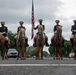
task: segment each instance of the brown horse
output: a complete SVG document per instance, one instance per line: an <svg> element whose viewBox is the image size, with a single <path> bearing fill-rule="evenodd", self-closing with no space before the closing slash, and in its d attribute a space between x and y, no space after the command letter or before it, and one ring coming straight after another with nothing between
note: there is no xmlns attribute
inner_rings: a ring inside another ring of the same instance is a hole
<svg viewBox="0 0 76 75"><path fill-rule="evenodd" d="M37 50L36 59L39 59L41 57L42 60L43 58L43 48L45 44L45 34L44 36L41 26L39 30L42 32L38 32L37 39L36 37L36 42Z"/></svg>
<svg viewBox="0 0 76 75"><path fill-rule="evenodd" d="M0 32L0 42L1 54L2 59L3 61L6 57L6 60L8 58L7 55L8 50L7 50L5 46L6 39Z"/></svg>
<svg viewBox="0 0 76 75"><path fill-rule="evenodd" d="M23 61L26 57L26 51L25 38L25 30L22 28L21 28L18 35L16 39L16 43L18 50L18 58L17 58L18 60L20 56Z"/></svg>
<svg viewBox="0 0 76 75"><path fill-rule="evenodd" d="M74 54L74 58L76 61L76 33L73 38L73 42Z"/></svg>
<svg viewBox="0 0 76 75"><path fill-rule="evenodd" d="M57 32L54 37L53 41L54 45L54 56L55 54L54 60L55 58L58 59L62 59L62 30L61 26L58 26L57 28Z"/></svg>
<svg viewBox="0 0 76 75"><path fill-rule="evenodd" d="M10 40L9 37L7 43L8 41L7 46L7 48L5 43L5 49L4 47L5 51L5 58L8 59L8 54L7 56L8 50L8 49L10 46ZM6 41L6 38L5 39Z"/></svg>

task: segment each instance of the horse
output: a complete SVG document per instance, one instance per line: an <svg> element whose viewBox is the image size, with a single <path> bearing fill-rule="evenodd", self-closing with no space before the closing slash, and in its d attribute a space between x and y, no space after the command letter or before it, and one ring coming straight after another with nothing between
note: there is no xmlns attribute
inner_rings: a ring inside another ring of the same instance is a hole
<svg viewBox="0 0 76 75"><path fill-rule="evenodd" d="M5 46L6 39L0 32L0 42L1 54L2 60L6 59L4 58L8 59L7 53L8 51Z"/></svg>
<svg viewBox="0 0 76 75"><path fill-rule="evenodd" d="M7 42L7 46L6 47L6 43L4 47L6 48L4 48L5 50L5 58L8 59L8 55L7 55L9 47L10 47L10 38L8 38ZM5 39L6 41L6 38Z"/></svg>
<svg viewBox="0 0 76 75"><path fill-rule="evenodd" d="M16 43L18 50L18 55L17 60L18 60L20 56L22 60L25 60L26 58L26 47L25 42L26 44L25 39L25 30L22 28L21 28L18 35L16 39Z"/></svg>
<svg viewBox="0 0 76 75"><path fill-rule="evenodd" d="M73 39L73 43L74 55L74 60L76 60L76 34L75 33Z"/></svg>
<svg viewBox="0 0 76 75"><path fill-rule="evenodd" d="M52 59L63 59L62 56L62 40L63 42L62 37L62 26L58 26L57 29L57 34L56 32L53 40L54 46L54 58Z"/></svg>
<svg viewBox="0 0 76 75"><path fill-rule="evenodd" d="M38 36L37 34L36 42L37 50L36 59L40 59L40 56L42 60L43 58L43 48L45 44L45 36L43 32L42 26L40 26L39 29Z"/></svg>

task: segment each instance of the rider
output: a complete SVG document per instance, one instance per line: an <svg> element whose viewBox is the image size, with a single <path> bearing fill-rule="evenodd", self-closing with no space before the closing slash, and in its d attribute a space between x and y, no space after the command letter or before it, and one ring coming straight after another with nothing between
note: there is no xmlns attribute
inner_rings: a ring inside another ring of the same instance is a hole
<svg viewBox="0 0 76 75"><path fill-rule="evenodd" d="M5 37L6 41L5 42L6 49L8 49L8 38L7 33L8 35L8 29L5 25L5 22L3 21L2 20L0 30L1 34Z"/></svg>
<svg viewBox="0 0 76 75"><path fill-rule="evenodd" d="M37 20L39 21L39 25L36 25L38 26L33 29L35 30L39 28L39 26L41 26L43 27L43 32L45 29L45 25L42 24L43 19L42 21L42 19ZM49 46L48 42L48 38L45 34L44 32L45 38L46 47L47 46ZM36 47L36 38L38 34L38 32L34 39L34 43L33 46Z"/></svg>
<svg viewBox="0 0 76 75"><path fill-rule="evenodd" d="M23 26L24 22L22 21L19 22L20 25L17 30L17 34L18 34L21 28L25 29L23 30L27 29ZM25 36L26 46L28 47L29 46L28 41L28 39L26 35ZM16 45L16 37L18 36L16 35L14 39L15 43L15 47Z"/></svg>
<svg viewBox="0 0 76 75"><path fill-rule="evenodd" d="M74 23L75 24L71 26L71 30L72 34L70 40L73 48L73 37L76 32L76 20L73 20Z"/></svg>
<svg viewBox="0 0 76 75"><path fill-rule="evenodd" d="M54 34L52 38L51 39L51 43L53 47L53 39L55 35L57 32L57 27L59 26L63 27L60 25L59 24L60 20L55 20L56 24L54 27L53 32L54 30ZM64 46L64 37L62 35L63 41L62 45Z"/></svg>

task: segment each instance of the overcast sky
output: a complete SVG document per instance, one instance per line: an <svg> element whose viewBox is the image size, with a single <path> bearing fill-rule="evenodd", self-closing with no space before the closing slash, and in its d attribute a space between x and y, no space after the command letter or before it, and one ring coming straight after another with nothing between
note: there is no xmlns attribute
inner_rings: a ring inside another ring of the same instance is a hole
<svg viewBox="0 0 76 75"><path fill-rule="evenodd" d="M41 18L43 19L43 23L45 26L45 32L48 37L49 41L49 45L50 44L50 40L54 33L53 32L53 28L55 24L55 20L58 19L60 20L60 25L64 26L63 27L62 30L63 28L63 34L64 38L68 40L70 38L71 34L71 27L73 24L73 20L76 19L76 0L34 0L34 8L35 22L35 26L39 25L38 24L38 19L42 19ZM0 0L0 21L5 21L6 23L6 27L7 25L8 29L14 33L16 33L17 29L17 28L19 25L19 21L24 21L24 26L27 28L26 33L26 34L29 39L29 44L31 45L33 44L33 40L31 40L31 12L32 8L31 10L32 6L31 8L32 4L32 0ZM35 33L36 35L37 30L33 32Z"/></svg>

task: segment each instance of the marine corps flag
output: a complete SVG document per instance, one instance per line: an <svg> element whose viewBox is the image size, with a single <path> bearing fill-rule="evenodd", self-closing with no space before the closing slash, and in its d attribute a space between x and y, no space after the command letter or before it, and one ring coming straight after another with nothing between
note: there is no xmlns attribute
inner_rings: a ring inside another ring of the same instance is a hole
<svg viewBox="0 0 76 75"><path fill-rule="evenodd" d="M31 39L33 39L34 35L34 26L35 22L34 13L34 7L33 0L32 1L32 15L31 19L32 27Z"/></svg>

